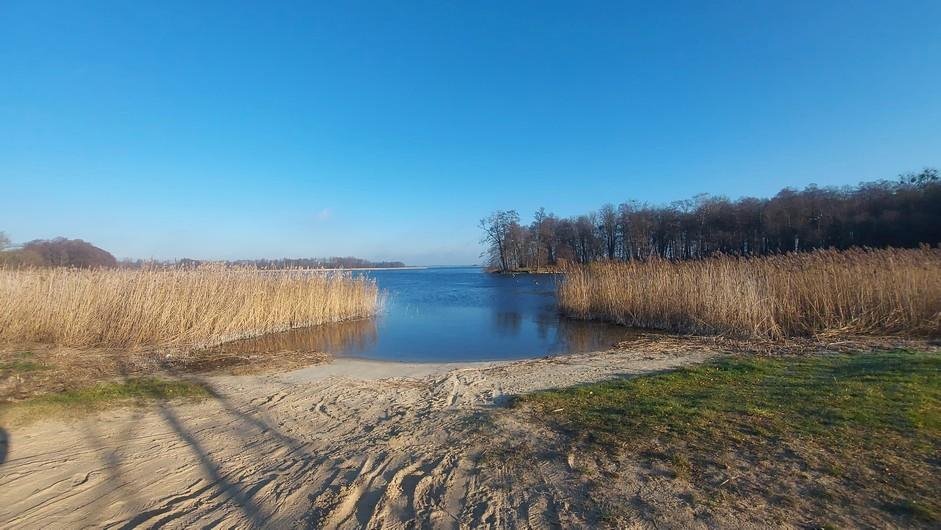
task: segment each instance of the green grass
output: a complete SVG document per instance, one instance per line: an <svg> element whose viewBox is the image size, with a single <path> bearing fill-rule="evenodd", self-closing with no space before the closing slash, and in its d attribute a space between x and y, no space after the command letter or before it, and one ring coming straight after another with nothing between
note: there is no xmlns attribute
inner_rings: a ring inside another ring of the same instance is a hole
<svg viewBox="0 0 941 530"><path fill-rule="evenodd" d="M79 389L39 396L16 402L0 404L0 418L9 421L20 421L64 413L87 412L104 409L110 406L132 404L141 404L151 401L185 398L190 399L199 399L212 396L212 391L203 384L185 380L173 380L151 377L139 377L117 382L100 383Z"/></svg>
<svg viewBox="0 0 941 530"><path fill-rule="evenodd" d="M855 432L894 433L923 438L937 438L941 429L941 354L893 352L880 354L777 358L732 358L652 376L622 379L558 390L542 391L522 398L547 412L563 407L562 417L575 427L626 440L657 435L668 436L687 436L707 430L721 430L734 437L758 434L767 437L794 436L820 436L836 443L862 441L846 436Z"/></svg>
<svg viewBox="0 0 941 530"><path fill-rule="evenodd" d="M884 511L911 516L921 521L941 521L941 505L919 477L940 474L938 455L941 450L941 354L897 351L870 354L787 357L730 357L710 363L643 377L627 378L521 396L520 401L564 431L606 448L659 454L672 463L677 475L706 487L715 487L703 478L709 469L727 468L728 463L717 461L731 453L756 465L793 453L816 472L866 485L890 462L898 468L889 484L872 485L873 493L884 499Z"/></svg>
<svg viewBox="0 0 941 530"><path fill-rule="evenodd" d="M0 375L9 375L15 373L22 373L33 372L46 369L45 365L32 359L34 355L33 352L25 351L14 354L10 360L0 361Z"/></svg>

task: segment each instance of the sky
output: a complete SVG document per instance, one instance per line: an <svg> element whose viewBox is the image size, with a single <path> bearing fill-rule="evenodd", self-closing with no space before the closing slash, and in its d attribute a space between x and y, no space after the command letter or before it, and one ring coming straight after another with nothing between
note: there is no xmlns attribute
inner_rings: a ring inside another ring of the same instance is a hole
<svg viewBox="0 0 941 530"><path fill-rule="evenodd" d="M632 199L661 204L699 194L769 196L786 186L857 184L941 164L941 1L550 2L467 1L261 2L163 0L159 2L2 0L0 4L0 228L17 241L63 236L88 240L120 257L221 259L344 256L401 260L414 265L480 263L478 220L496 209L517 209L525 222L540 205L564 217Z"/></svg>

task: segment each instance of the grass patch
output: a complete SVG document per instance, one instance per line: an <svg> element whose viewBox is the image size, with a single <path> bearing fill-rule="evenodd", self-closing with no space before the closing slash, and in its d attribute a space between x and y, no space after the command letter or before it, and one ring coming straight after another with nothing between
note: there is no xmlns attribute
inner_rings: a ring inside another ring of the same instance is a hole
<svg viewBox="0 0 941 530"><path fill-rule="evenodd" d="M535 393L521 397L520 402L534 408L542 418L594 445L640 455L659 454L676 469L678 476L714 494L738 475L750 475L756 468L769 475L753 478L773 483L776 463L783 460L798 463L799 468L846 487L847 495L872 495L872 505L900 519L923 523L941 521L941 503L935 495L939 487L941 436L941 353L897 352L776 358L762 357L733 357L665 373ZM840 491L830 492L839 501Z"/></svg>
<svg viewBox="0 0 941 530"><path fill-rule="evenodd" d="M723 433L727 437L741 439L756 435L765 437L806 436L822 437L833 443L867 443L860 437L848 435L862 431L878 436L891 433L936 441L941 431L941 354L893 352L862 355L838 355L792 358L733 358L652 376L616 380L558 390L549 390L526 396L522 399L547 411L563 408L562 415L573 426L626 441L657 435L664 437L686 437L707 431Z"/></svg>
<svg viewBox="0 0 941 530"><path fill-rule="evenodd" d="M13 354L11 359L0 361L0 375L5 376L15 374L19 374L38 371L47 369L48 367L41 363L33 359L34 355L32 352L26 351Z"/></svg>
<svg viewBox="0 0 941 530"><path fill-rule="evenodd" d="M152 401L164 401L174 399L200 399L212 396L212 390L200 383L186 380L172 380L150 377L139 377L117 382L99 383L88 387L35 397L21 401L0 404L0 419L13 422L19 422L40 417L65 413L90 412L117 405L140 404Z"/></svg>

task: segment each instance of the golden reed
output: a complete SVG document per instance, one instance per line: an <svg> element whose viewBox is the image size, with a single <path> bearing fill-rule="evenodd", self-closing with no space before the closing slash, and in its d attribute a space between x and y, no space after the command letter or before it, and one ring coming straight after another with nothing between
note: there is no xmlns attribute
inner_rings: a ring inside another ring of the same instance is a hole
<svg viewBox="0 0 941 530"><path fill-rule="evenodd" d="M368 317L376 313L379 306L379 291L374 281L348 274L298 270L269 272L248 268L230 268L210 265L194 269L84 270L59 268L25 269L0 269L0 341L21 343L36 342L81 347L171 346L183 348L207 347L231 340L302 327Z"/></svg>
<svg viewBox="0 0 941 530"><path fill-rule="evenodd" d="M924 247L920 249L853 250L845 251L824 250L807 253L748 258L723 256L693 261L656 260L627 262L606 262L567 266L558 287L560 306L570 316L607 320L631 326L700 334L712 334L775 339L790 337L835 334L886 334L937 335L941 332L941 250Z"/></svg>

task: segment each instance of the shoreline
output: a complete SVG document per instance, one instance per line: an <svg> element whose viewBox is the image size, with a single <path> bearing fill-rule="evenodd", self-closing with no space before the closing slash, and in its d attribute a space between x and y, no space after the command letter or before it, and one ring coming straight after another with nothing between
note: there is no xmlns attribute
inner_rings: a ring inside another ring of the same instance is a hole
<svg viewBox="0 0 941 530"><path fill-rule="evenodd" d="M562 274L561 269L538 269L536 270L523 269L519 270L510 270L506 271L494 270L487 270L486 273L491 274L504 276L521 275L558 275Z"/></svg>
<svg viewBox="0 0 941 530"><path fill-rule="evenodd" d="M190 375L189 380L206 385L211 394L200 401L171 400L53 418L8 427L2 434L9 454L0 471L0 483L11 501L0 508L0 526L30 527L131 524L146 527L172 520L181 526L280 527L308 526L320 528L399 527L419 519L421 526L454 528L494 526L490 513L506 514L499 527L530 528L534 519L550 521L537 527L597 527L591 498L584 497L583 473L598 455L583 453L547 426L544 416L534 421L532 409L514 407L514 396L623 378L656 374L706 362L736 352L730 344L704 337L646 335L614 349L511 361L413 363L340 357L292 371L243 375ZM696 522L692 509L675 510L688 487L683 480L638 468L629 460L619 471L632 486L654 481L663 486L645 490L645 500L680 523ZM740 515L712 509L718 526L766 525L773 521L757 510ZM507 469L511 470L514 487L507 488ZM839 351L822 345L817 351Z"/></svg>
<svg viewBox="0 0 941 530"><path fill-rule="evenodd" d="M397 270L421 270L433 268L429 266L405 266L403 267L370 267L348 268L312 268L290 269L258 269L264 272L294 272L298 271L303 272L328 272L351 271L374 271Z"/></svg>

